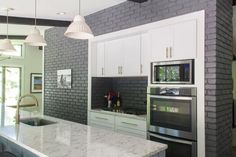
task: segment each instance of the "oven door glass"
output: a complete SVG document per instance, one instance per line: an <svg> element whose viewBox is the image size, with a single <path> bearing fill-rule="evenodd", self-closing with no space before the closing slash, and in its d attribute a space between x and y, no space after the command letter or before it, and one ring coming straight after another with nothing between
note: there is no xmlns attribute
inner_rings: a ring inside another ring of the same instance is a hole
<svg viewBox="0 0 236 157"><path fill-rule="evenodd" d="M178 139L161 136L150 135L149 138L152 142L153 141L166 144L168 145L168 149L166 151L166 157L196 157L197 155L196 150L197 150L196 146L196 142L184 141Z"/></svg>
<svg viewBox="0 0 236 157"><path fill-rule="evenodd" d="M193 98L189 97L178 97L158 96L151 96L150 99L150 125L166 128L171 129L177 130L181 131L192 132L192 128L193 104Z"/></svg>
<svg viewBox="0 0 236 157"><path fill-rule="evenodd" d="M191 81L191 77L190 79L191 73L191 65L188 63L184 64L180 64L166 65L154 65L154 82L158 82L160 83L164 82L171 83L179 83L183 82L190 83Z"/></svg>

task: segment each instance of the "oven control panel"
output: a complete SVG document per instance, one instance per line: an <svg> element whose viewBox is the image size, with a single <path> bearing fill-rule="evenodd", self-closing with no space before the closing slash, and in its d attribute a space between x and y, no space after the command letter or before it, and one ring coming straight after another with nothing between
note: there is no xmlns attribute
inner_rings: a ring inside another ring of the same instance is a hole
<svg viewBox="0 0 236 157"><path fill-rule="evenodd" d="M152 95L160 95L175 96L196 96L197 93L197 89L192 87L190 88L191 87L186 87L182 88L184 87L179 88L173 87L174 88L168 87L150 87L149 89L149 93Z"/></svg>

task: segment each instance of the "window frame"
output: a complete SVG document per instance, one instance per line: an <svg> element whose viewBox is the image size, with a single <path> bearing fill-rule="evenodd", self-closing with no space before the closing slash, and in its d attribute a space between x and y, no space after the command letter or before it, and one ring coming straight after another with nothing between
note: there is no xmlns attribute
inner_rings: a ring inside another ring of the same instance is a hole
<svg viewBox="0 0 236 157"><path fill-rule="evenodd" d="M18 45L22 46L21 47L21 56L17 56L11 55L2 54L0 57L11 57L13 59L24 59L25 55L25 48L24 41L22 40L11 40L13 46Z"/></svg>

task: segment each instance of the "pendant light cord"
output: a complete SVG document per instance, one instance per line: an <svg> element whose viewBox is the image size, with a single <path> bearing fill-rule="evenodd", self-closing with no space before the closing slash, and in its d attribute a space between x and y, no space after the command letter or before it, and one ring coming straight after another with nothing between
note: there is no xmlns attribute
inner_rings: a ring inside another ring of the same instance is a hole
<svg viewBox="0 0 236 157"><path fill-rule="evenodd" d="M79 15L81 15L81 0L79 0Z"/></svg>
<svg viewBox="0 0 236 157"><path fill-rule="evenodd" d="M7 14L7 35L6 36L8 40L8 26L9 20L8 16L9 14L9 10L8 9L6 10Z"/></svg>
<svg viewBox="0 0 236 157"><path fill-rule="evenodd" d="M35 29L37 24L37 18L36 20L37 14L37 0L35 0Z"/></svg>

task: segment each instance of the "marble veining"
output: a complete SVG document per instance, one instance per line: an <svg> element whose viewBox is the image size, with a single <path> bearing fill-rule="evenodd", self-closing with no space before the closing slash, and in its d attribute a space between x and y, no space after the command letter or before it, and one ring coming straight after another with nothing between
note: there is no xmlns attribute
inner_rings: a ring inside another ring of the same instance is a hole
<svg viewBox="0 0 236 157"><path fill-rule="evenodd" d="M162 144L146 140L139 138L121 134L114 132L96 128L80 124L59 119L46 116L41 117L58 123L50 125L38 127L34 127L21 123L20 125L2 126L0 129L0 136L4 137L27 149L40 156L45 157L148 157L156 154L167 149L167 145Z"/></svg>

